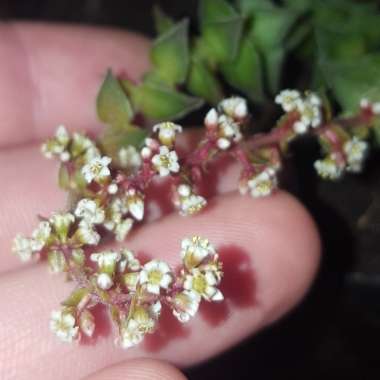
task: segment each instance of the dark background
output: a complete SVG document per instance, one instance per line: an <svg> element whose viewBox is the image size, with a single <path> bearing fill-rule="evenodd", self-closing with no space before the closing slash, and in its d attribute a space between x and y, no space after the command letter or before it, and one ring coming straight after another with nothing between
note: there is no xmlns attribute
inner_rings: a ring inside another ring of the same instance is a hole
<svg viewBox="0 0 380 380"><path fill-rule="evenodd" d="M187 372L190 379L278 379L376 379L380 378L379 344L380 340L380 254L378 249L380 241L380 206L378 169L379 153L375 151L369 160L365 173L359 176L349 176L339 183L334 184L318 181L311 166L318 155L318 146L311 140L294 145L285 182L290 191L297 195L311 212L318 224L323 240L324 252L322 266L317 280L305 301L294 311L279 323L223 355ZM102 0L2 0L0 4L0 19L42 20L118 26L153 35L153 24L148 10L152 8L154 1ZM195 16L197 0L167 0L158 2L171 15L177 19L185 15Z"/></svg>

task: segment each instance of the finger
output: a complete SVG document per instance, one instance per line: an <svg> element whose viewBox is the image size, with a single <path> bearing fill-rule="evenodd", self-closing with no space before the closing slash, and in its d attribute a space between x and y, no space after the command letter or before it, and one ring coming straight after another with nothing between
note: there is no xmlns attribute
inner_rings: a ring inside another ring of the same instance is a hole
<svg viewBox="0 0 380 380"><path fill-rule="evenodd" d="M194 364L220 352L235 344L248 335L267 325L281 316L301 299L313 278L319 261L319 239L314 225L304 208L290 196L284 193L279 193L269 199L254 200L231 194L215 197L207 211L192 218L181 218L174 214L166 217L156 223L149 224L132 235L127 246L144 257L159 257L176 267L179 262L179 238L200 234L208 238L219 250L224 267L225 276L220 287L226 297L224 303L203 305L198 316L186 325L179 325L169 313L163 313L158 331L145 339L141 346L125 351L114 346L110 327L106 322L98 327L98 338L95 345L66 345L59 342L48 330L48 320L51 310L56 308L74 286L70 283L64 283L62 277L48 276L44 264L3 275L0 279L3 306L0 327L0 355L3 359L0 371L0 378L31 379L56 379L79 378L124 359L140 357L159 358L181 366Z"/></svg>
<svg viewBox="0 0 380 380"><path fill-rule="evenodd" d="M106 368L87 377L83 380L186 380L185 376L177 369L173 366L162 361L147 359L135 359L133 360L125 361L116 365Z"/></svg>
<svg viewBox="0 0 380 380"><path fill-rule="evenodd" d="M9 149L0 153L0 177L3 183L2 194L0 198L0 210L2 210L0 217L0 273L18 268L23 265L17 256L10 253L13 238L19 233L29 236L37 221L37 215L49 216L53 211L65 210L66 194L57 187L57 163L43 158L40 153L37 145L31 145L30 147ZM210 166L207 178L207 185L202 190L204 195L208 198L215 194L228 192L237 188L238 178L240 168L236 163L228 162L224 159L215 164ZM155 184L147 193L147 215L144 223L155 220L174 210L171 199L170 180ZM198 131L184 133L179 142L182 151L189 151L194 147L196 139L199 135Z"/></svg>
<svg viewBox="0 0 380 380"><path fill-rule="evenodd" d="M148 68L147 50L149 41L135 34L102 28L98 28L42 24L12 23L2 23L0 27L0 57L7 57L0 62L0 147L8 146L42 138L52 134L56 126L62 123L73 129L83 129L96 128L100 125L96 117L95 101L97 92L107 69L112 68L116 74L125 71L130 78L136 78Z"/></svg>

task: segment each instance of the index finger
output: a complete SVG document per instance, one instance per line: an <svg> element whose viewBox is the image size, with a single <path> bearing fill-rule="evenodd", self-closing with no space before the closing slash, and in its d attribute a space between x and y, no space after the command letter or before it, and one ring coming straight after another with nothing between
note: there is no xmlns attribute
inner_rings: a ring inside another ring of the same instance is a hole
<svg viewBox="0 0 380 380"><path fill-rule="evenodd" d="M7 147L40 139L52 134L58 124L66 124L69 129L84 129L100 127L96 117L95 102L97 91L108 67L118 74L124 70L130 78L137 79L148 67L147 53L149 44L148 40L136 34L103 28L83 27L71 25L60 25L17 23L2 23L0 27L0 56L5 58L0 61L0 147Z"/></svg>

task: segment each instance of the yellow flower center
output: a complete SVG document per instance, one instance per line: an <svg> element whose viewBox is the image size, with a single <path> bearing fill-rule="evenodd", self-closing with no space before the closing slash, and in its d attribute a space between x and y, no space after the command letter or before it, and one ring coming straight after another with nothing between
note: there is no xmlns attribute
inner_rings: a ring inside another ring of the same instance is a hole
<svg viewBox="0 0 380 380"><path fill-rule="evenodd" d="M198 275L194 277L193 282L193 289L200 294L204 294L207 287L207 282L204 276L202 275Z"/></svg>
<svg viewBox="0 0 380 380"><path fill-rule="evenodd" d="M157 270L151 270L148 275L148 279L150 283L155 285L159 285L163 276L161 272Z"/></svg>

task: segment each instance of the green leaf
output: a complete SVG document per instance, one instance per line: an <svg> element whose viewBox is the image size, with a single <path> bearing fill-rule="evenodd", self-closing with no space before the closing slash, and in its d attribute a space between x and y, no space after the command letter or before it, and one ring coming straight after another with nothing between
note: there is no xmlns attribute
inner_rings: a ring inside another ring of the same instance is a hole
<svg viewBox="0 0 380 380"><path fill-rule="evenodd" d="M194 59L191 65L187 85L188 90L193 94L200 97L204 99L208 102L215 105L223 98L223 91L221 85L218 80L210 69L205 62L200 60Z"/></svg>
<svg viewBox="0 0 380 380"><path fill-rule="evenodd" d="M263 10L271 10L275 8L274 3L270 0L238 0L238 6L242 13L246 16L252 16L255 12Z"/></svg>
<svg viewBox="0 0 380 380"><path fill-rule="evenodd" d="M168 30L174 25L174 21L163 11L159 5L155 5L153 8L153 16L155 27L156 30L158 34L162 34L166 32Z"/></svg>
<svg viewBox="0 0 380 380"><path fill-rule="evenodd" d="M130 126L127 128L111 127L106 129L102 135L99 141L100 146L106 155L109 156L116 162L118 161L118 154L121 148L131 145L135 147L138 151L142 146L145 139L148 135L148 131L138 127L134 126Z"/></svg>
<svg viewBox="0 0 380 380"><path fill-rule="evenodd" d="M130 95L134 107L137 111L141 112L147 117L156 120L172 120L180 118L203 105L202 99L186 95L164 85L148 81L136 86L128 81L122 81L123 84Z"/></svg>
<svg viewBox="0 0 380 380"><path fill-rule="evenodd" d="M273 94L279 91L283 63L286 52L284 46L287 37L299 14L298 12L275 6L266 4L262 5L263 1L260 1L260 6L256 6L252 15L252 24L248 32L249 37L256 47L263 60L265 75L269 91Z"/></svg>
<svg viewBox="0 0 380 380"><path fill-rule="evenodd" d="M235 58L239 48L239 45L242 34L244 19L226 0L201 0L199 8L200 27L202 36L202 38L209 47L213 55L213 59L219 62L229 61Z"/></svg>
<svg viewBox="0 0 380 380"><path fill-rule="evenodd" d="M118 80L114 76L110 70L109 70L98 94L97 99L97 111L99 119L105 123L112 126L122 127L128 124L128 123L133 117L133 111L131 105Z"/></svg>
<svg viewBox="0 0 380 380"><path fill-rule="evenodd" d="M367 98L374 101L380 101L380 54L373 54L364 56L353 61L321 61L319 65L323 74L326 85L332 90L345 111L350 112L357 109L361 98Z"/></svg>
<svg viewBox="0 0 380 380"><path fill-rule="evenodd" d="M170 86L182 83L186 78L188 72L189 62L188 29L189 24L188 20L184 20L169 29L155 40L151 52L151 59L155 67L155 74Z"/></svg>
<svg viewBox="0 0 380 380"><path fill-rule="evenodd" d="M225 78L230 85L243 92L253 101L262 101L264 97L262 76L263 72L262 64L258 53L250 38L246 37L243 40L239 53L233 61L221 65L221 70Z"/></svg>
<svg viewBox="0 0 380 380"><path fill-rule="evenodd" d="M63 302L62 303L63 306L74 307L76 307L85 296L89 294L89 289L85 288L79 288L75 290L74 290L68 298Z"/></svg>

